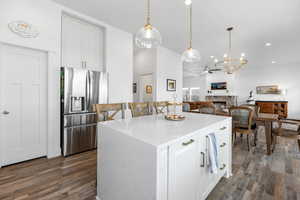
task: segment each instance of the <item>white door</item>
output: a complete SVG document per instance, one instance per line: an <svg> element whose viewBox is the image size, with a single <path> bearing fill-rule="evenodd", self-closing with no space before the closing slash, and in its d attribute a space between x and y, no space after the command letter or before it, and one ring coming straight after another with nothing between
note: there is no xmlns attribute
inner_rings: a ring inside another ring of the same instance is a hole
<svg viewBox="0 0 300 200"><path fill-rule="evenodd" d="M169 200L196 200L199 188L199 180L200 170L199 172L200 158L198 148L198 143L196 138L191 138L180 142L171 146L169 150L169 182L168 187Z"/></svg>
<svg viewBox="0 0 300 200"><path fill-rule="evenodd" d="M0 145L1 149L2 165L7 165L32 159L45 156L47 145L46 141L47 131L47 101L46 97L47 93L47 54L43 52L22 48L0 44L0 119Z"/></svg>

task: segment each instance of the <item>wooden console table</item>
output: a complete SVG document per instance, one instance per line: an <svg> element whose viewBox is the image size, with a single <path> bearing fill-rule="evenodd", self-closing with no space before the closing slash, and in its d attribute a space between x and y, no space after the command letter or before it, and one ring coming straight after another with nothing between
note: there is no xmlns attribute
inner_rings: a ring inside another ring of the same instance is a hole
<svg viewBox="0 0 300 200"><path fill-rule="evenodd" d="M279 116L279 118L287 118L288 114L288 101L256 101L256 104L259 108L260 106L260 113L262 113L275 114Z"/></svg>

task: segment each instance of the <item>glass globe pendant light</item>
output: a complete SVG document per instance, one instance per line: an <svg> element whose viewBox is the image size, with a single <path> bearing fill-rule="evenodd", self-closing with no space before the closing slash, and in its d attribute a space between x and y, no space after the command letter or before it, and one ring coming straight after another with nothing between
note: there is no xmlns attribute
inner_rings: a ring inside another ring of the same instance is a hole
<svg viewBox="0 0 300 200"><path fill-rule="evenodd" d="M198 50L192 48L192 5L191 1L187 1L190 3L187 3L185 2L187 6L187 8L189 12L188 17L188 27L189 39L188 46L187 50L183 52L182 57L182 61L188 63L196 63L200 62L201 58L200 54Z"/></svg>
<svg viewBox="0 0 300 200"><path fill-rule="evenodd" d="M137 47L142 48L154 48L160 46L162 42L162 38L160 33L156 28L151 25L150 20L150 0L147 0L147 12L146 25L143 27L136 33L135 38L135 43Z"/></svg>

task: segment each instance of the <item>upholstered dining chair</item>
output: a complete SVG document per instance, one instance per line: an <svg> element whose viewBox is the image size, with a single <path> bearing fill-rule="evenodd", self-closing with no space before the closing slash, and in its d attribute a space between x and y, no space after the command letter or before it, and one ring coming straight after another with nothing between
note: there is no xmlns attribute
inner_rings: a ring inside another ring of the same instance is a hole
<svg viewBox="0 0 300 200"><path fill-rule="evenodd" d="M272 133L274 134L275 138L274 144L276 145L277 139L277 137L282 137L290 139L297 140L298 144L299 152L300 150L300 120L290 119L286 119L284 120L278 120L278 121L274 123L278 123L277 128L272 128Z"/></svg>
<svg viewBox="0 0 300 200"><path fill-rule="evenodd" d="M155 102L153 103L155 110L156 114L167 114L169 112L168 103L167 101L162 101L160 102Z"/></svg>
<svg viewBox="0 0 300 200"><path fill-rule="evenodd" d="M258 116L259 112L260 114L260 107L256 105L248 104L243 104L239 106L242 107L247 107L253 110L253 118L251 126L251 128L254 132L254 143L255 147L257 143L257 135L258 131L257 133L258 126L256 118L257 120Z"/></svg>
<svg viewBox="0 0 300 200"><path fill-rule="evenodd" d="M199 108L199 113L206 114L216 114L216 109L214 105L200 105Z"/></svg>
<svg viewBox="0 0 300 200"><path fill-rule="evenodd" d="M246 107L231 107L229 111L231 116L232 116L233 126L233 134L235 141L236 139L236 133L245 134L247 135L247 139L248 151L250 150L249 135L253 134L252 125L253 115L254 111L250 108Z"/></svg>
<svg viewBox="0 0 300 200"><path fill-rule="evenodd" d="M118 116L119 112L121 115L121 117L120 118L124 119L125 117L125 115L126 103L119 103L115 104L94 104L93 107L94 112L98 113L97 114L97 118L98 122L105 121L114 120L116 116Z"/></svg>
<svg viewBox="0 0 300 200"><path fill-rule="evenodd" d="M188 103L183 103L182 107L182 111L185 112L190 112L191 111L190 104Z"/></svg>
<svg viewBox="0 0 300 200"><path fill-rule="evenodd" d="M130 109L132 114L132 117L138 117L142 116L151 115L152 113L152 109L149 107L151 106L150 103L142 102L144 103L128 103Z"/></svg>

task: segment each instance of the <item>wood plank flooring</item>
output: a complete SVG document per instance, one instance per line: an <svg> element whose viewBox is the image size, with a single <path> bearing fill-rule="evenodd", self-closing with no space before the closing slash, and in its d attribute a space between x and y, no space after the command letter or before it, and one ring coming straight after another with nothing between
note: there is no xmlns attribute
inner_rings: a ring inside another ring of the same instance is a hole
<svg viewBox="0 0 300 200"><path fill-rule="evenodd" d="M87 152L63 159L62 157L48 160L45 158L35 160L7 167L0 169L0 200L94 200L96 195L96 151Z"/></svg>
<svg viewBox="0 0 300 200"><path fill-rule="evenodd" d="M238 137L235 147L233 149L233 176L229 179L223 178L212 192L208 198L208 200L300 200L300 155L296 141L278 138L278 143L274 152L271 156L266 156L266 150L263 129L259 131L259 139L258 146L252 148L250 152L247 151L246 138L241 144L241 138Z"/></svg>
<svg viewBox="0 0 300 200"><path fill-rule="evenodd" d="M242 145L240 137L233 150L233 177L229 179L223 179L212 192L207 200L293 200L300 200L300 155L296 143L291 143L285 139L280 139L273 156L266 156L265 144L263 134L260 133L260 139L257 146L249 152L247 150L246 139ZM0 169L0 200L95 200L96 192L96 151L92 151L66 158L57 158L48 160L44 158L31 161L7 167Z"/></svg>

